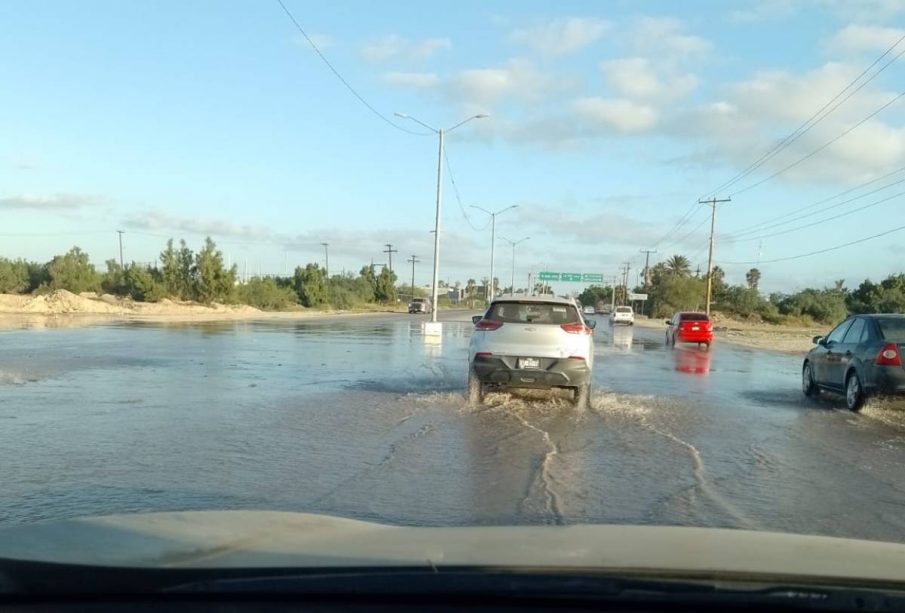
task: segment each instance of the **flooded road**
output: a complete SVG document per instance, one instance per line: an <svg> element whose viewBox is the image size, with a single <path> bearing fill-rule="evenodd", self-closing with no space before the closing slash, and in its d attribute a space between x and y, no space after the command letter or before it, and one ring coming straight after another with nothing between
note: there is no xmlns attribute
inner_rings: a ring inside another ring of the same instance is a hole
<svg viewBox="0 0 905 613"><path fill-rule="evenodd" d="M442 336L422 335L421 317L390 314L336 317L304 321L231 322L189 325L113 324L81 328L0 332L0 525L109 513L204 509L270 509L315 512L393 523L424 525L620 523L736 527L905 541L905 419L879 405L852 415L835 400L806 401L799 390L800 358L716 343L711 351L664 347L661 329L610 328L602 318L595 333L596 359L591 409L577 413L565 395L490 393L482 407L468 407L464 400L466 349L472 327L466 313L447 314Z"/></svg>

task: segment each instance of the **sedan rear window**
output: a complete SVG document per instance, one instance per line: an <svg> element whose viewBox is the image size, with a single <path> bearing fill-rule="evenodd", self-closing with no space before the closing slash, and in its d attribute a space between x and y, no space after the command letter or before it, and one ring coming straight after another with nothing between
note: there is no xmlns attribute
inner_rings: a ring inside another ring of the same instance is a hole
<svg viewBox="0 0 905 613"><path fill-rule="evenodd" d="M616 310L617 313L632 313L632 311L631 307L617 307Z"/></svg>
<svg viewBox="0 0 905 613"><path fill-rule="evenodd" d="M703 313L684 313L680 315L681 321L710 321L707 315Z"/></svg>
<svg viewBox="0 0 905 613"><path fill-rule="evenodd" d="M559 325L565 323L574 323L580 321L577 309L573 306L569 305L554 303L522 302L514 301L510 302L497 302L492 305L485 318L491 320L507 323L531 323Z"/></svg>
<svg viewBox="0 0 905 613"><path fill-rule="evenodd" d="M877 318L877 322L880 328L884 340L897 343L905 343L905 318Z"/></svg>

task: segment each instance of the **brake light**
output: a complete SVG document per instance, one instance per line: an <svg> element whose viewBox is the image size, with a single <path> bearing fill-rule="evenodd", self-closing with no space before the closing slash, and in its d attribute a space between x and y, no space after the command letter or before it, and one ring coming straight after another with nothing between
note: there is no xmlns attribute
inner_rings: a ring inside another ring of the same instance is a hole
<svg viewBox="0 0 905 613"><path fill-rule="evenodd" d="M581 322L574 322L572 323L567 323L561 324L561 328L568 333L575 334L586 334L590 333L590 328L588 328Z"/></svg>
<svg viewBox="0 0 905 613"><path fill-rule="evenodd" d="M475 329L481 331L491 331L496 330L502 326L503 322L494 320L484 319L480 319L475 325Z"/></svg>
<svg viewBox="0 0 905 613"><path fill-rule="evenodd" d="M578 360L585 361L585 358L581 356L569 356L569 358L567 359L574 360Z"/></svg>
<svg viewBox="0 0 905 613"><path fill-rule="evenodd" d="M474 357L478 357L489 356L493 355L492 352L476 352Z"/></svg>
<svg viewBox="0 0 905 613"><path fill-rule="evenodd" d="M892 366L902 366L901 358L898 347L895 343L888 343L882 347L875 359L875 365Z"/></svg>

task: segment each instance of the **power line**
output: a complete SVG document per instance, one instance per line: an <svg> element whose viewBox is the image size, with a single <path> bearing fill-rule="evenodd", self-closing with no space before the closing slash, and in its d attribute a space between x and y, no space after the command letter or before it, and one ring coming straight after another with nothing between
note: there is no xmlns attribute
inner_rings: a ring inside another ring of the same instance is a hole
<svg viewBox="0 0 905 613"><path fill-rule="evenodd" d="M673 245L678 245L682 243L700 229L709 219L705 216L698 224L687 233L681 237L673 240L667 243L663 246L664 248Z"/></svg>
<svg viewBox="0 0 905 613"><path fill-rule="evenodd" d="M423 136L431 135L430 133L413 131L399 125L383 114L370 104L364 97L360 95L330 62L304 30L296 19L283 2L282 0L277 0L277 2L297 29L324 63L344 86L368 109L375 115L389 125L401 131L412 135Z"/></svg>
<svg viewBox="0 0 905 613"><path fill-rule="evenodd" d="M808 257L825 253L862 243L900 231L905 230L905 225L880 233L824 249L801 254L768 260L762 260L758 263L771 263L787 261ZM758 264L757 261L722 261L721 264L738 265Z"/></svg>
<svg viewBox="0 0 905 613"><path fill-rule="evenodd" d="M716 188L714 192L724 190L733 185L746 176L750 174L807 132L821 121L827 117L880 74L890 65L902 56L905 50L898 54L831 108L824 113L822 113L850 88L861 79L878 63L905 39L905 34L878 57L855 78L797 128L759 158L728 181Z"/></svg>
<svg viewBox="0 0 905 613"><path fill-rule="evenodd" d="M784 223L780 223L765 225L765 223L778 221L814 208L868 186L877 182L905 171L905 167L901 167L893 171L873 179L811 204L788 212L760 223L744 227L732 233L731 236L735 237L748 235L766 229L780 225L784 225ZM897 181L876 190L869 192L840 204L846 203L882 190L901 182ZM828 210L837 206L835 205L822 210ZM799 219L797 218L789 222Z"/></svg>
<svg viewBox="0 0 905 613"><path fill-rule="evenodd" d="M682 228L686 224L687 224L694 215L695 212L699 210L698 202L695 202L682 216L677 223L660 238L656 242L651 245L651 247L657 247L664 240Z"/></svg>
<svg viewBox="0 0 905 613"><path fill-rule="evenodd" d="M461 200L460 193L452 172L451 167L445 146L443 149L443 153L448 176L452 185L455 198L459 207L460 211L468 224L474 231L482 231L486 229L490 223L489 221L483 227L479 228L473 223L469 217Z"/></svg>
<svg viewBox="0 0 905 613"><path fill-rule="evenodd" d="M905 190L887 197L830 217L802 225L797 226L769 234L760 235L736 240L735 242L749 242L788 234L799 230L806 229L819 225L826 222L841 218L884 203L899 197L905 195ZM854 198L828 208L834 208L850 202L857 198ZM905 182L904 179L898 183Z"/></svg>
<svg viewBox="0 0 905 613"><path fill-rule="evenodd" d="M767 182L804 162L850 133L905 96L905 90L897 95L892 99L835 137L796 161L786 166L758 181L732 193L730 196L735 196L755 188Z"/></svg>

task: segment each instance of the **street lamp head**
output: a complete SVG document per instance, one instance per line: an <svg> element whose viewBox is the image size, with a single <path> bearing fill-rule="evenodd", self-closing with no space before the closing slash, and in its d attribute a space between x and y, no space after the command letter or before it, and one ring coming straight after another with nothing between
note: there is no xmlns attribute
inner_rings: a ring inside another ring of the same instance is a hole
<svg viewBox="0 0 905 613"><path fill-rule="evenodd" d="M479 119L488 118L489 116L489 114L477 114L472 117L475 119Z"/></svg>
<svg viewBox="0 0 905 613"><path fill-rule="evenodd" d="M395 112L394 115L398 117L406 119L410 116L404 113Z"/></svg>

